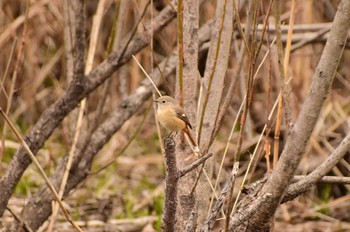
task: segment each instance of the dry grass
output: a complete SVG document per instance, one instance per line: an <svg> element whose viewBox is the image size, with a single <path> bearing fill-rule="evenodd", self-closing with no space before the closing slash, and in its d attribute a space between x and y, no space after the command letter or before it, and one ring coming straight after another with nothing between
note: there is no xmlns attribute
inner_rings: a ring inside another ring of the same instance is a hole
<svg viewBox="0 0 350 232"><path fill-rule="evenodd" d="M157 139L158 137L152 110L148 111L146 105L139 115L133 116L99 153L95 160L90 176L72 193L67 202L71 207L71 216L87 231L102 231L102 227L116 230L118 223L123 224L122 230L128 232L130 228L140 230L148 223L159 231L163 196L164 165ZM29 131L42 112L64 92L67 86L66 63L64 52L64 38L63 1L36 0L31 3L28 19L25 21L25 1L6 0L1 2L0 17L0 76L2 85L0 92L0 107L6 109L10 105L9 116L23 134ZM275 231L350 231L349 186L319 184L305 195L281 208L276 215ZM326 102L315 129L308 149L298 169L298 174L307 174L320 164L334 149L349 130L350 96L350 68L347 64L350 57L349 51L345 50L343 58L345 62L340 66L335 78L330 96ZM239 183L256 144L272 105L268 109L267 95L270 90L270 102L275 102L279 92L278 64L275 59L276 51L272 50L272 60L266 61L257 77L254 87L253 100L247 120L247 124L240 154L242 162ZM319 42L308 44L291 53L288 69L287 78L291 77L289 100L293 122L298 115L324 45L321 39ZM119 71L113 74L103 111L98 117L102 121L122 99L136 88L144 77L135 63L132 61ZM36 156L46 173L51 174L62 157L68 154L72 140L72 122L66 119ZM32 165L25 173L16 189L15 196L10 200L9 207L19 214L25 202L44 182ZM305 24L306 28L315 23L330 22L331 9L310 0L301 2L297 0L295 24ZM94 65L100 63L106 55L106 50L112 27L112 22L116 14L116 1L107 1L95 54ZM217 137L215 148L219 165L231 126L244 96L243 85L239 85L231 108ZM156 36L154 46L156 59L169 55L176 45L176 25L173 24ZM124 8L124 19L119 25L122 39L132 29L147 0L129 1ZM1 124L2 138L5 144L0 170L1 176L19 145L13 134ZM260 145L253 167L253 174L248 175L250 182L264 175L267 163L262 159L264 145ZM233 135L220 179L224 179L231 167L238 138L238 130ZM96 103L103 92L102 87L88 97L85 113L89 119L96 117ZM350 176L350 159L349 154L335 167L330 175L341 176ZM88 1L86 31L89 36L92 23L92 17L99 1ZM151 49L147 48L135 57L150 71ZM206 20L214 14L212 1L204 3L201 20ZM54 231L65 231L67 224L60 215ZM14 218L7 211L1 220L0 227ZM287 1L282 12L288 23L290 5ZM286 134L286 127L282 125L280 150L282 149ZM268 80L269 66L268 62L271 62L273 81L269 84ZM264 45L259 59L262 60L268 48ZM133 141L128 144L140 125L141 129ZM322 1L330 4L335 8L339 1ZM309 35L307 29L303 32L298 32L298 37ZM116 220L125 218L136 219L122 222ZM234 67L236 55L232 55L231 61ZM273 132L269 137L269 143L273 144ZM8 102L12 89L14 90L12 100ZM17 79L13 82L14 72L18 73ZM27 32L23 35L24 25L27 25ZM241 18L243 23L246 17L242 13ZM149 11L145 20L151 19ZM23 52L23 59L17 55ZM99 169L111 163L106 169ZM269 42L274 35L271 31Z"/></svg>

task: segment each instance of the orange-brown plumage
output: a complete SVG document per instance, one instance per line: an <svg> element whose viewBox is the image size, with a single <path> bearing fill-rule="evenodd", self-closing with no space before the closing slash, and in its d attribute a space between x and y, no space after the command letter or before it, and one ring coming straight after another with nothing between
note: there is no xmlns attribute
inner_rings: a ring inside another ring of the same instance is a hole
<svg viewBox="0 0 350 232"><path fill-rule="evenodd" d="M162 96L155 101L158 105L157 114L157 118L161 125L168 130L172 132L182 131L186 133L191 141L191 142L193 146L197 146L195 141L193 137L188 128L189 126L192 130L192 126L189 121L181 106L177 105L175 101L172 97L168 96Z"/></svg>

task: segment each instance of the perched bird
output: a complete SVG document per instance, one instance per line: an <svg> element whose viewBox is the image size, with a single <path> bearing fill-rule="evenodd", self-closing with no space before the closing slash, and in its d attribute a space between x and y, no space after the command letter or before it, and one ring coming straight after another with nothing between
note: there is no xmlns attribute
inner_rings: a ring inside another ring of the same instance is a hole
<svg viewBox="0 0 350 232"><path fill-rule="evenodd" d="M188 118L184 112L183 108L175 102L175 101L172 97L168 96L163 96L154 101L157 102L158 107L156 115L158 120L162 126L168 130L172 132L175 132L182 131L187 134L189 139L194 147L198 147L193 137L188 128L192 129L192 126L188 119Z"/></svg>

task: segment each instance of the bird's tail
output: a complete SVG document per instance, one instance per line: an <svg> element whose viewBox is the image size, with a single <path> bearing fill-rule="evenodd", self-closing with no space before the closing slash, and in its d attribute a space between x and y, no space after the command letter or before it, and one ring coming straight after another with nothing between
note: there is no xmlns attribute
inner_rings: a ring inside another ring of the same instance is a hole
<svg viewBox="0 0 350 232"><path fill-rule="evenodd" d="M191 132L189 130L187 126L185 130L184 131L186 135L187 133L187 136L189 139L191 143L191 144L194 148L194 150L199 150L199 148Z"/></svg>

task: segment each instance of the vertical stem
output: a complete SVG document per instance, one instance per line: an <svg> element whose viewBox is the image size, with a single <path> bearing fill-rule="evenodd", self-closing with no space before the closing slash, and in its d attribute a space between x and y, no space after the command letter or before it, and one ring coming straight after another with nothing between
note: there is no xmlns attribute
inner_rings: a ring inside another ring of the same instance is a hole
<svg viewBox="0 0 350 232"><path fill-rule="evenodd" d="M166 184L165 191L165 196L163 213L162 224L162 230L165 232L171 232L175 231L176 218L177 196L177 190L178 180L176 160L175 149L175 143L173 139L167 136L164 140L164 154L166 166L166 175L165 180Z"/></svg>
<svg viewBox="0 0 350 232"><path fill-rule="evenodd" d="M178 37L178 71L179 89L179 102L182 107L183 105L183 64L184 60L183 41L183 4L182 0L178 0L177 11L177 16L178 24L177 22L178 29L178 33L177 31Z"/></svg>

